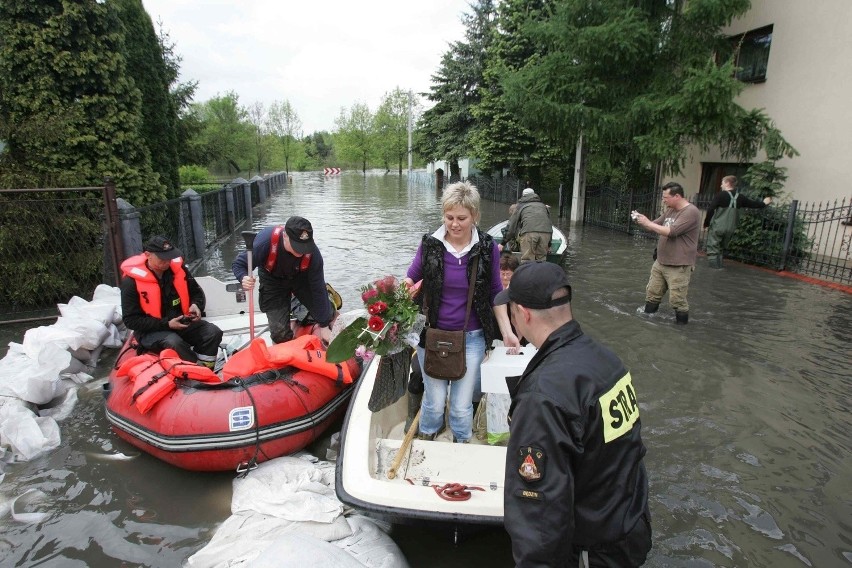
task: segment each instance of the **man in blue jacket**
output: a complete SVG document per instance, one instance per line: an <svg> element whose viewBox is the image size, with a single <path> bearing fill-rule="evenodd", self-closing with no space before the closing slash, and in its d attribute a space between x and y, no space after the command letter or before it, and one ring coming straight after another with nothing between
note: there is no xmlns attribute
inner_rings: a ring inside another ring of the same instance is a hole
<svg viewBox="0 0 852 568"><path fill-rule="evenodd" d="M506 378L512 400L509 412L510 432L505 468L504 525L511 538L516 567L635 567L643 564L651 547L651 531L648 501L648 479L643 460L646 450L642 441L637 396L630 374L612 351L583 333L571 314L571 289L564 269L553 263L533 262L522 264L514 273L510 287L497 295L495 304L508 304L514 326L538 349L521 377Z"/></svg>
<svg viewBox="0 0 852 568"><path fill-rule="evenodd" d="M259 307L267 316L272 340L278 344L293 338L293 332L290 323L291 300L294 295L308 310L313 318L320 326L319 335L327 344L331 340L330 326L336 313L329 299L325 281L323 257L314 242L312 224L305 218L292 216L283 225L266 227L259 232L253 241L252 254L260 282L259 293ZM244 250L232 263L232 271L245 290L251 290L257 281L248 270L247 254Z"/></svg>

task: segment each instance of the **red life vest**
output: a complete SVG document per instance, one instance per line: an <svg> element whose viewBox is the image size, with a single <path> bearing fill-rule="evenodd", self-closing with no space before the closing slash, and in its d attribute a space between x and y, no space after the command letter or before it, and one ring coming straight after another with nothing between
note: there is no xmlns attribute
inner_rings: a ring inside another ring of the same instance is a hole
<svg viewBox="0 0 852 568"><path fill-rule="evenodd" d="M319 337L311 335L304 335L283 343L267 346L263 338L255 338L247 348L232 355L225 364L222 370L223 381L235 377L244 377L259 372L291 366L303 370L313 372L344 384L350 384L353 380L353 372L349 362L337 363L330 363L325 360L326 352Z"/></svg>
<svg viewBox="0 0 852 568"><path fill-rule="evenodd" d="M274 270L280 244L280 236L285 227L284 225L277 225L272 233L270 247L270 251L265 264L265 269L270 273ZM300 262L297 268L298 271L303 272L309 268L311 259L311 254L305 254L300 257Z"/></svg>
<svg viewBox="0 0 852 568"><path fill-rule="evenodd" d="M124 260L121 265L122 274L135 279L141 308L147 315L157 318L162 318L162 303L160 287L156 276L148 267L146 263L146 255L140 254ZM174 275L173 284L180 298L182 314L188 315L190 301L186 273L183 268L183 260L180 256L171 260L169 266Z"/></svg>

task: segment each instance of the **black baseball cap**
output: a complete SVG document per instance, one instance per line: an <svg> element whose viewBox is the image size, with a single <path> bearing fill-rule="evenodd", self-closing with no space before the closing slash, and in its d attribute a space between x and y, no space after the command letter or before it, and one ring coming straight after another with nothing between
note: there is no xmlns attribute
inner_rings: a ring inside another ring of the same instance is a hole
<svg viewBox="0 0 852 568"><path fill-rule="evenodd" d="M182 256L181 250L173 246L169 239L161 235L157 235L150 238L144 247L144 251L150 252L154 254L162 260L170 260Z"/></svg>
<svg viewBox="0 0 852 568"><path fill-rule="evenodd" d="M506 304L510 301L531 309L545 309L569 303L571 299L571 287L565 270L556 264L542 261L522 263L512 276L509 287L497 294L494 305L501 305ZM568 294L562 298L551 299L553 293L562 288L567 288Z"/></svg>
<svg viewBox="0 0 852 568"><path fill-rule="evenodd" d="M311 223L303 217L293 216L288 219L285 224L285 230L290 240L290 244L294 251L300 254L307 254L312 253L315 249L315 244L313 238L313 231Z"/></svg>

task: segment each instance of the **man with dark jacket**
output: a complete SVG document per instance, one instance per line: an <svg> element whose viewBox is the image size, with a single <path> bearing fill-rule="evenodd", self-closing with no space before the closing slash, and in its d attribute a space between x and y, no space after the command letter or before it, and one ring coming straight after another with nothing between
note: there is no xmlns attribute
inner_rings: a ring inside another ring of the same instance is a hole
<svg viewBox="0 0 852 568"><path fill-rule="evenodd" d="M646 450L642 441L638 402L631 376L614 353L583 333L573 317L570 304L571 288L563 268L549 262L532 262L521 265L514 274L509 288L498 294L494 304L508 303L514 325L538 350L521 376L506 378L512 400L509 413L510 433L506 460L504 498L504 525L511 538L516 567L633 567L642 565L651 547L651 531L648 501L648 480L643 461Z"/></svg>
<svg viewBox="0 0 852 568"><path fill-rule="evenodd" d="M325 281L323 257L314 242L312 225L306 218L294 216L287 219L284 225L266 227L259 232L253 242L253 261L257 268L260 282L259 295L259 309L267 314L271 338L277 344L293 339L293 332L290 325L291 303L293 295L309 311L311 316L320 326L319 335L327 344L331 338L330 326L335 315L335 310L330 301ZM240 253L232 263L232 271L245 290L253 289L256 280L249 271L246 251Z"/></svg>
<svg viewBox="0 0 852 568"><path fill-rule="evenodd" d="M504 240L507 243L513 240L517 240L520 246L521 256L521 262L533 260L545 260L551 243L552 228L547 207L533 189L528 187L524 189L515 209L509 220Z"/></svg>
<svg viewBox="0 0 852 568"><path fill-rule="evenodd" d="M143 348L157 352L166 348L173 348L183 360L196 362L213 369L223 333L216 325L201 319L206 299L203 291L184 264L181 253L165 236L154 236L145 244L143 253L126 259L121 266L123 278L120 284L123 322L134 334Z"/></svg>
<svg viewBox="0 0 852 568"><path fill-rule="evenodd" d="M727 247L736 229L741 208L750 208L757 209L764 208L772 202L771 197L766 197L761 201L751 199L737 192L738 179L734 176L727 176L722 179L721 189L710 204L703 224L704 228L709 228L706 244L708 267L721 270L724 251Z"/></svg>

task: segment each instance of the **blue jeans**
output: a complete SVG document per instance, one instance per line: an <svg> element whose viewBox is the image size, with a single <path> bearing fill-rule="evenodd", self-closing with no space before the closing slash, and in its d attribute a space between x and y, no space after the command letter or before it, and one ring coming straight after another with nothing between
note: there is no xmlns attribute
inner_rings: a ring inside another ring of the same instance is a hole
<svg viewBox="0 0 852 568"><path fill-rule="evenodd" d="M482 330L467 332L465 336L466 362L467 371L463 378L453 381L435 379L423 372L424 391L421 406L419 433L430 435L436 433L442 428L444 421L444 413L448 390L450 405L449 425L456 441L461 442L471 439L473 417L472 402L474 391L480 391L481 372L480 367L485 355L485 338ZM425 361L425 349L419 346L417 350L420 361Z"/></svg>

